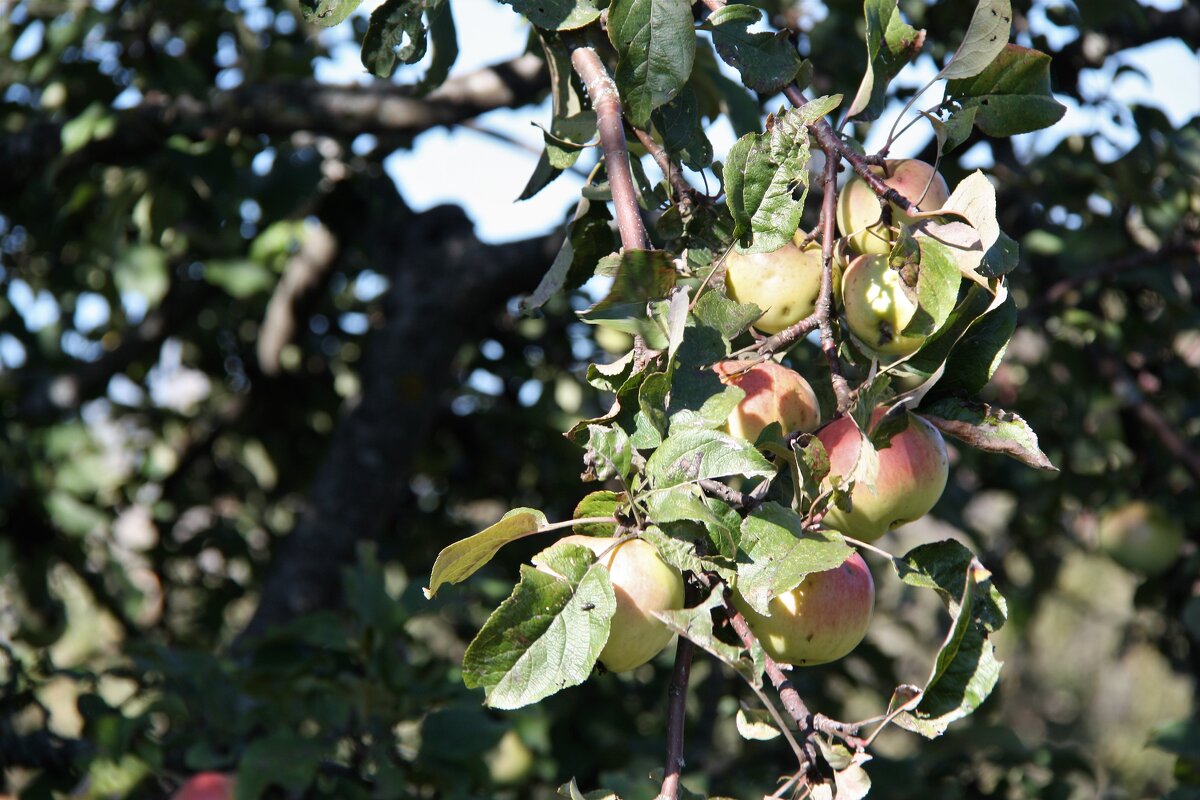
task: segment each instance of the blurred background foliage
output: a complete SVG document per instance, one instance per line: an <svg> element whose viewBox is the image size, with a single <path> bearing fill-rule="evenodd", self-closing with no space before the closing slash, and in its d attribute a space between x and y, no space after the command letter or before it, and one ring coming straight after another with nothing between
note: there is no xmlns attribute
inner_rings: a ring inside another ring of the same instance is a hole
<svg viewBox="0 0 1200 800"><path fill-rule="evenodd" d="M313 60L328 53L289 1L12 0L0 3L0 787L24 797L163 797L196 770L236 771L246 796L545 798L569 778L649 799L662 760L666 669L649 665L625 676L603 676L519 713L489 713L458 677L463 648L539 543L518 542L471 582L426 602L419 593L438 549L522 504L565 519L581 495L579 454L560 433L607 402L582 381L583 366L621 348L574 320L586 296L560 298L529 319L511 299L531 290L555 250L557 236L485 246L456 207L412 212L381 164L427 128L544 97L544 71L504 72L509 91L435 119L382 122L383 102L412 94L394 83L366 90L313 84ZM1177 37L1196 55L1200 8L1119 0L1015 1L1018 41L1053 54L1053 89L1074 106L1109 119L1093 133L1069 135L1049 150L973 138L941 166L951 186L968 173L956 158L966 154L999 182L1002 226L1022 244L1022 265L1010 278L1021 325L988 396L1028 418L1060 474L1038 473L1001 458L958 450L949 488L931 518L901 531L894 549L948 535L976 549L1009 598L1011 619L1001 636L1006 669L995 697L937 742L889 730L869 767L878 798L1199 797L1195 683L1200 670L1200 302L1200 123L1175 126L1158 108L1121 106L1096 89L1096 77L1131 70L1122 52ZM864 646L845 661L796 674L813 708L844 720L879 714L895 681L923 676L943 625L939 607L881 576L877 618ZM784 745L740 740L733 717L748 695L730 673L701 660L692 673L685 782L697 791L760 797L787 761ZM794 27L822 92L853 90L862 69L860 3L765 3L776 24ZM1158 503L1184 524L1191 538L1167 573L1150 579L1117 565L1098 548L1098 515L1134 497ZM901 2L940 60L960 40L974 4Z"/></svg>

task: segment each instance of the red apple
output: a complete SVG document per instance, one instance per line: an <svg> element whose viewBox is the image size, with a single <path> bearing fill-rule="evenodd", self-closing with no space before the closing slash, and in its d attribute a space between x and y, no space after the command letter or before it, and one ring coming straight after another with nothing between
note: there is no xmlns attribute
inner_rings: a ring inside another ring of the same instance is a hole
<svg viewBox="0 0 1200 800"><path fill-rule="evenodd" d="M203 772L190 777L172 796L172 800L233 800L234 795L235 781L234 777L228 774L215 772Z"/></svg>
<svg viewBox="0 0 1200 800"><path fill-rule="evenodd" d="M839 232L848 238L855 251L865 254L888 254L895 240L894 232L880 223L881 207L877 196L861 177L856 175L849 180L839 194L836 215ZM930 164L914 159L887 160L885 165L870 168L885 183L924 211L934 211L942 208L948 200L949 190L944 178ZM911 224L914 218L892 203L893 226L900 223Z"/></svg>
<svg viewBox="0 0 1200 800"><path fill-rule="evenodd" d="M839 659L853 650L862 640L870 623L874 602L874 583L870 572L862 557L855 553L840 566L831 570L807 574L802 583L793 590L775 598L768 603L769 617L759 614L735 591L733 601L768 654L776 661L796 665L816 665Z"/></svg>
<svg viewBox="0 0 1200 800"><path fill-rule="evenodd" d="M808 382L798 373L769 359L746 369L746 362L734 361L721 362L713 366L723 383L741 388L746 395L727 419L726 428L732 435L754 442L765 428L773 422L779 422L783 434L799 431L812 431L820 424L820 410L816 396Z"/></svg>
<svg viewBox="0 0 1200 800"><path fill-rule="evenodd" d="M846 513L831 505L824 519L826 526L861 541L872 542L893 528L916 519L929 512L941 496L948 478L948 457L944 441L938 430L921 417L905 412L908 416L908 427L892 437L888 447L878 450L878 472L873 486L858 480L851 494L852 510ZM861 434L851 418L845 415L816 433L830 456L830 477L839 476L849 480L855 470L862 441ZM878 408L872 418L872 426L884 412Z"/></svg>

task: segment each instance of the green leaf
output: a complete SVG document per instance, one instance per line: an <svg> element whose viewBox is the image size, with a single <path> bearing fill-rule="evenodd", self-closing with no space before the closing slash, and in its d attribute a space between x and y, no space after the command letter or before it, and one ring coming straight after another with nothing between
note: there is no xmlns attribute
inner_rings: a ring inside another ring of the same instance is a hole
<svg viewBox="0 0 1200 800"><path fill-rule="evenodd" d="M704 325L717 330L727 340L732 340L746 331L764 312L755 305L738 303L719 291L708 291L702 295L692 311L697 321Z"/></svg>
<svg viewBox="0 0 1200 800"><path fill-rule="evenodd" d="M342 22L361 4L362 0L300 0L300 9L305 22L326 27L336 26Z"/></svg>
<svg viewBox="0 0 1200 800"><path fill-rule="evenodd" d="M966 31L963 41L950 60L940 72L938 77L951 80L971 77L985 69L1004 48L1009 39L1012 16L1010 0L980 0Z"/></svg>
<svg viewBox="0 0 1200 800"><path fill-rule="evenodd" d="M893 563L902 580L909 585L938 591L952 618L951 629L939 652L930 676L917 704L898 716L896 721L900 726L931 738L941 735L950 723L970 714L985 700L995 686L1002 664L995 658L994 647L989 637L1004 624L1007 612L1004 599L992 584L988 573L969 550L953 540L919 546Z"/></svg>
<svg viewBox="0 0 1200 800"><path fill-rule="evenodd" d="M764 13L757 7L742 3L733 3L725 6L710 14L703 27L711 32L717 52L726 62L737 69L747 87L765 95L775 94L794 81L803 63L786 31L766 32L750 32L747 28L759 24Z"/></svg>
<svg viewBox="0 0 1200 800"><path fill-rule="evenodd" d="M564 170L554 168L550 163L548 153L544 148L531 174L517 199L524 200L532 198L561 175Z"/></svg>
<svg viewBox="0 0 1200 800"><path fill-rule="evenodd" d="M693 428L687 428L671 434L647 460L646 473L654 488L663 488L691 481L735 475L750 477L767 477L775 474L775 468L747 441L716 431Z"/></svg>
<svg viewBox="0 0 1200 800"><path fill-rule="evenodd" d="M807 166L810 156L808 125L831 112L841 102L841 95L822 97L768 119L766 133L744 135L730 150L724 173L727 203L735 223L735 234L740 240L743 252L766 252L775 250L790 242L798 226L807 194L809 176Z"/></svg>
<svg viewBox="0 0 1200 800"><path fill-rule="evenodd" d="M675 99L655 111L655 124L663 138L663 144L669 153L677 158L688 168L698 171L712 165L713 149L704 128L695 91L685 86Z"/></svg>
<svg viewBox="0 0 1200 800"><path fill-rule="evenodd" d="M449 2L440 2L431 8L427 13L429 23L428 34L432 50L432 57L425 73L416 87L416 93L420 96L426 95L443 84L457 59L459 50L457 32Z"/></svg>
<svg viewBox="0 0 1200 800"><path fill-rule="evenodd" d="M113 266L114 282L121 293L133 293L143 296L150 306L156 306L165 295L170 285L170 273L166 253L158 247L150 245L135 245L125 249L118 254Z"/></svg>
<svg viewBox="0 0 1200 800"><path fill-rule="evenodd" d="M740 136L760 131L762 122L758 100L738 81L732 80L721 71L720 62L708 42L701 40L697 47L694 69L689 84L696 92L702 115L714 120L722 114L727 115L736 135Z"/></svg>
<svg viewBox="0 0 1200 800"><path fill-rule="evenodd" d="M937 386L937 394L960 391L972 394L979 392L990 380L1001 361L1015 329L1017 318L1015 302L1006 292L1003 300L977 319L973 321L951 351L946 363L945 371Z"/></svg>
<svg viewBox="0 0 1200 800"><path fill-rule="evenodd" d="M676 274L671 254L660 250L625 250L620 256L618 269L613 284L606 297L579 315L585 323L605 325L628 333L646 336L648 345L659 350L666 345L664 331L649 322L646 305L652 300L665 298L675 284Z"/></svg>
<svg viewBox="0 0 1200 800"><path fill-rule="evenodd" d="M866 21L867 68L853 101L847 111L847 118L856 116L865 121L877 118L885 106L888 83L919 54L925 40L925 32L916 30L903 21L897 7L897 0L864 0L864 13Z"/></svg>
<svg viewBox="0 0 1200 800"><path fill-rule="evenodd" d="M1016 414L981 403L969 401L954 397L946 397L920 409L920 414L944 433L952 436L980 450L1007 455L1038 469L1056 471L1057 469L1039 448L1037 436L1024 420Z"/></svg>
<svg viewBox="0 0 1200 800"><path fill-rule="evenodd" d="M792 510L773 501L757 507L741 524L741 550L748 562L739 558L737 588L750 606L763 615L770 615L768 605L772 599L797 587L807 574L837 568L854 552L841 535L831 531L805 531L802 519Z"/></svg>
<svg viewBox="0 0 1200 800"><path fill-rule="evenodd" d="M60 133L63 156L68 155L82 148L92 141L109 138L116 129L116 115L102 103L96 102L91 104L79 114L63 124Z"/></svg>
<svg viewBox="0 0 1200 800"><path fill-rule="evenodd" d="M573 519L580 519L615 515L619 507L628 506L628 500L625 493L601 490L587 494L577 505L573 514ZM612 537L615 532L615 525L611 523L574 524L573 529L575 533L586 535L604 537Z"/></svg>
<svg viewBox="0 0 1200 800"><path fill-rule="evenodd" d="M362 46L362 62L369 72L381 78L389 78L399 63L412 64L424 58L427 47L426 27L422 19L426 11L433 13L445 0L386 0L371 15Z"/></svg>
<svg viewBox="0 0 1200 800"><path fill-rule="evenodd" d="M494 708L515 709L534 703L562 689L582 683L588 677L608 637L611 619L617 607L608 571L588 548L560 542L534 558L536 563L554 575L523 564L520 579L513 592L490 617L468 647L463 660L463 679L468 688L485 688L486 704Z"/></svg>
<svg viewBox="0 0 1200 800"><path fill-rule="evenodd" d="M585 462L598 481L616 477L623 481L629 478L632 467L633 449L628 436L620 426L614 424L610 426L596 425L588 425L589 439L585 455Z"/></svg>
<svg viewBox="0 0 1200 800"><path fill-rule="evenodd" d="M819 438L812 434L805 433L791 442L796 461L797 495L805 498L811 503L822 493L822 482L829 474L831 468L828 452Z"/></svg>
<svg viewBox="0 0 1200 800"><path fill-rule="evenodd" d="M739 708L735 717L735 722L738 733L745 739L755 741L769 741L782 736L769 711L765 709Z"/></svg>
<svg viewBox="0 0 1200 800"><path fill-rule="evenodd" d="M697 409L683 408L673 414L670 421L671 431L687 428L719 429L725 425L729 416L745 396L745 390L735 386L727 386L721 391L712 395Z"/></svg>
<svg viewBox="0 0 1200 800"><path fill-rule="evenodd" d="M600 257L611 252L615 243L610 225L611 215L605 203L593 202L581 197L572 219L568 224L565 238L559 252L533 293L522 301L521 308L525 314L541 307L565 288L576 288L588 279Z"/></svg>
<svg viewBox="0 0 1200 800"><path fill-rule="evenodd" d="M939 216L921 220L913 229L918 242L933 240L942 244L953 259L961 274L984 287L989 288L984 276L979 273L985 252L996 243L1001 234L997 218L995 188L982 172L977 170L959 183L942 208L942 212L952 212L966 220L968 224L957 221L943 222Z"/></svg>
<svg viewBox="0 0 1200 800"><path fill-rule="evenodd" d="M210 260L204 264L203 276L206 281L222 289L234 298L243 299L271 290L276 284L278 276L265 265L257 261L234 259L227 260Z"/></svg>
<svg viewBox="0 0 1200 800"><path fill-rule="evenodd" d="M919 112L928 119L933 127L938 147L937 156L939 160L962 144L970 135L978 111L976 107L957 109L950 113L945 121L925 111Z"/></svg>
<svg viewBox="0 0 1200 800"><path fill-rule="evenodd" d="M432 568L429 587L423 591L427 598L432 598L443 584L455 584L460 583L490 561L503 545L538 532L547 522L544 514L539 510L528 508L518 508L510 511L496 523L482 531L448 546L439 553Z"/></svg>
<svg viewBox="0 0 1200 800"><path fill-rule="evenodd" d="M727 644L718 639L713 633L712 610L724 607L722 587L716 586L702 604L692 608L675 611L655 612L655 616L679 635L690 640L696 645L738 672L756 688L761 687L761 669L754 668L756 659L748 658L741 647Z"/></svg>
<svg viewBox="0 0 1200 800"><path fill-rule="evenodd" d="M524 16L536 27L549 30L572 30L584 27L597 19L601 13L593 0L501 0Z"/></svg>
<svg viewBox="0 0 1200 800"><path fill-rule="evenodd" d="M994 301L988 291L974 284L951 313L944 326L927 339L919 351L905 362L904 367L910 371L928 377L939 371L954 346L963 335L971 323L988 310ZM1008 290L1002 290L1005 295Z"/></svg>
<svg viewBox="0 0 1200 800"><path fill-rule="evenodd" d="M615 77L630 122L637 127L648 127L651 112L674 99L690 76L695 56L696 40L690 3L685 0L614 0L609 7L608 22L608 36L619 56Z"/></svg>
<svg viewBox="0 0 1200 800"><path fill-rule="evenodd" d="M327 746L323 740L306 738L294 731L281 727L264 737L249 743L239 762L237 776L237 797L258 798L269 786L277 786L293 794L303 794L314 780L320 762L327 754Z"/></svg>
<svg viewBox="0 0 1200 800"><path fill-rule="evenodd" d="M976 109L974 124L985 134L996 137L1005 137L1037 130L1053 125L1065 114L1066 108L1053 98L1050 81L1050 56L1035 50L1008 43L981 72L958 76L947 84L946 97L959 103L963 110Z"/></svg>
<svg viewBox="0 0 1200 800"><path fill-rule="evenodd" d="M917 240L920 250L920 262L916 291L919 306L918 311L903 331L905 335L928 334L939 329L948 319L956 304L961 280L961 275L951 253L943 244L930 238L923 237Z"/></svg>

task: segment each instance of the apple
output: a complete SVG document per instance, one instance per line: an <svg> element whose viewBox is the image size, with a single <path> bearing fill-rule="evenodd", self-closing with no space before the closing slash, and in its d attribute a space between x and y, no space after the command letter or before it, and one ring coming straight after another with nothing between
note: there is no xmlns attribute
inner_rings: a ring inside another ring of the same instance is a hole
<svg viewBox="0 0 1200 800"><path fill-rule="evenodd" d="M609 638L598 659L610 672L625 672L647 663L670 642L674 634L666 625L653 616L653 612L682 609L684 600L684 582L679 570L665 561L654 546L641 539L630 539L615 547L616 538L569 535L558 542L584 546L595 552L609 572L616 599L616 610L610 624ZM540 570L552 573L535 555L533 562Z"/></svg>
<svg viewBox="0 0 1200 800"><path fill-rule="evenodd" d="M817 665L839 659L853 650L865 636L872 615L875 591L871 573L861 556L855 553L840 566L831 570L807 574L798 587L771 600L768 605L769 617L758 614L737 591L733 595L734 605L742 614L767 653L776 661L796 665Z"/></svg>
<svg viewBox="0 0 1200 800"><path fill-rule="evenodd" d="M855 252L865 254L888 254L894 242L894 233L880 222L881 208L878 197L862 178L855 175L846 184L839 195L836 214L838 228L842 235L848 238ZM885 183L924 211L934 211L942 208L948 200L949 190L944 178L930 164L914 159L887 160L885 166L871 168ZM892 204L892 224L910 224L914 221L911 215Z"/></svg>
<svg viewBox="0 0 1200 800"><path fill-rule="evenodd" d="M1177 559L1184 537L1183 525L1160 507L1143 501L1134 501L1104 513L1100 521L1099 534L1101 548L1116 562L1129 570L1149 576L1156 576L1166 572Z"/></svg>
<svg viewBox="0 0 1200 800"><path fill-rule="evenodd" d="M824 519L825 526L864 542L874 541L893 528L919 518L931 510L943 493L948 477L948 458L944 440L936 428L919 416L904 411L908 416L908 427L892 437L888 447L878 450L878 471L874 487L858 481L851 494L852 510L845 512L831 505ZM862 440L860 432L850 417L844 415L816 433L829 455L830 477L850 478L855 470ZM872 416L872 426L877 422L884 410L878 408Z"/></svg>
<svg viewBox="0 0 1200 800"><path fill-rule="evenodd" d="M819 292L822 268L821 248L813 243L802 250L794 244L789 243L777 250L765 253L744 254L732 251L725 261L725 283L729 297L741 303L752 303L765 312L755 323L754 327L767 334L774 334L811 315Z"/></svg>
<svg viewBox="0 0 1200 800"><path fill-rule="evenodd" d="M882 356L900 357L909 355L921 347L927 337L923 335L905 335L901 333L917 312L918 304L910 295L899 272L888 265L888 256L864 255L854 259L844 273L842 290L845 315L849 329L867 348Z"/></svg>
<svg viewBox="0 0 1200 800"><path fill-rule="evenodd" d="M535 754L514 730L507 730L493 749L484 754L484 761L488 768L493 783L502 786L509 786L524 783L532 773L535 766Z"/></svg>
<svg viewBox="0 0 1200 800"><path fill-rule="evenodd" d="M172 796L172 800L233 800L235 783L233 776L224 773L212 772L203 772L190 777Z"/></svg>
<svg viewBox="0 0 1200 800"><path fill-rule="evenodd" d="M747 368L747 361L721 361L713 367L725 384L740 387L746 395L727 419L726 430L731 434L754 443L765 427L773 422L779 422L784 435L796 431L812 431L820 424L820 411L817 398L809 383L798 373L770 359Z"/></svg>

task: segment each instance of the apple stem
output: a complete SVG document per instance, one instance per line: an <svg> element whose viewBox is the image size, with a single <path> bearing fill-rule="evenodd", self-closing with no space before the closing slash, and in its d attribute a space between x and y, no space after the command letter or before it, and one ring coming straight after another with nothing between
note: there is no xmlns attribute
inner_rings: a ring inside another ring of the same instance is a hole
<svg viewBox="0 0 1200 800"><path fill-rule="evenodd" d="M667 730L668 746L663 779L658 800L678 800L680 793L680 783L684 760L683 756L686 701L691 666L695 650L694 642L680 635L678 640L672 677L668 689L668 707Z"/></svg>
<svg viewBox="0 0 1200 800"><path fill-rule="evenodd" d="M617 88L595 49L581 41L572 45L571 60L573 68L582 81L597 115L599 134L623 248L627 250L647 249L649 240L641 218L628 157L628 147L624 131L622 109Z"/></svg>

